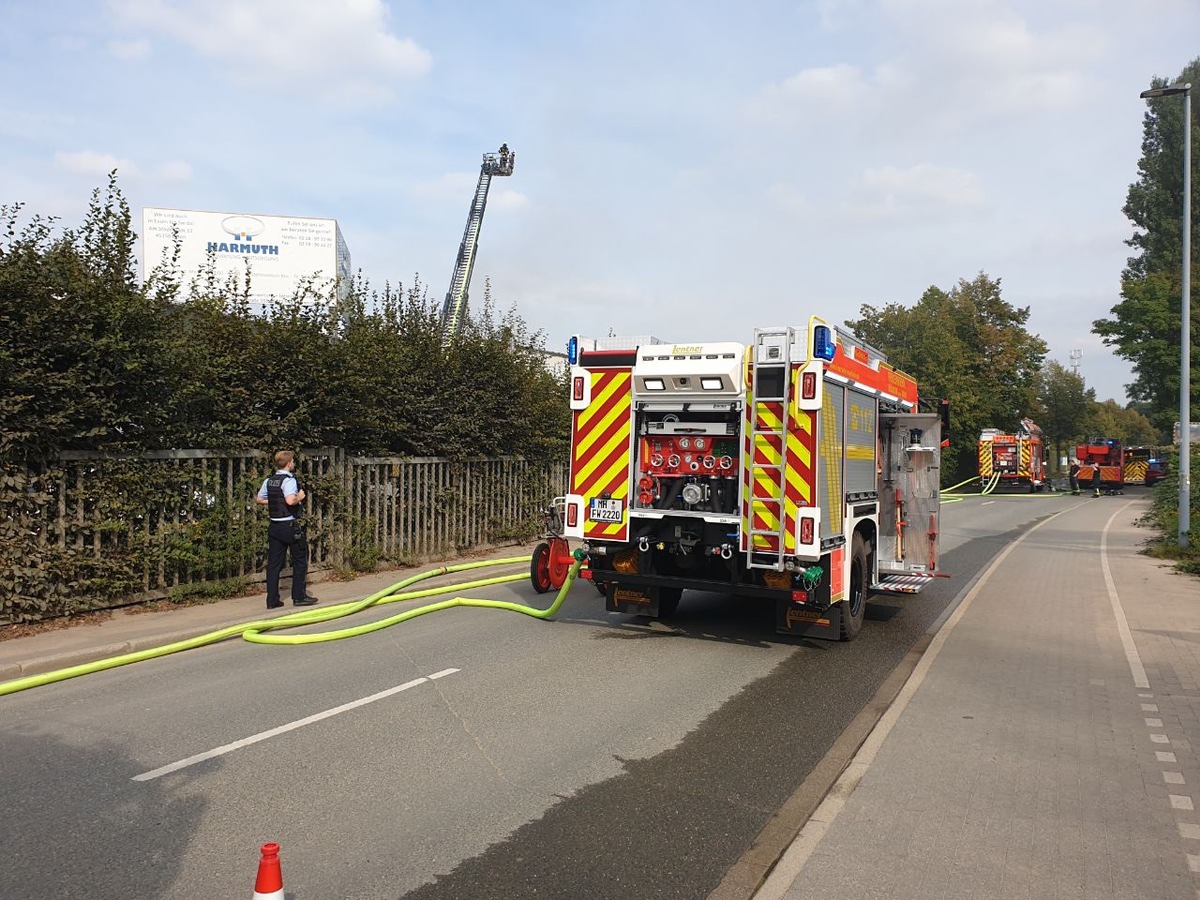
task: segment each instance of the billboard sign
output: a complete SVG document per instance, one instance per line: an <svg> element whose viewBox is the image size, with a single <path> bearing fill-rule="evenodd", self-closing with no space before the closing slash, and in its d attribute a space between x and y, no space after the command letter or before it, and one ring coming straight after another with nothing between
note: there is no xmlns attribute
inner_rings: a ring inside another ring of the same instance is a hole
<svg viewBox="0 0 1200 900"><path fill-rule="evenodd" d="M251 284L250 300L259 302L291 298L299 285L310 279L318 293L326 299L336 279L343 290L351 277L349 254L335 219L242 214L146 207L142 217L142 280L174 255L177 240L179 248L178 265L185 287L210 261L219 283L223 284L230 275L241 281L249 264Z"/></svg>

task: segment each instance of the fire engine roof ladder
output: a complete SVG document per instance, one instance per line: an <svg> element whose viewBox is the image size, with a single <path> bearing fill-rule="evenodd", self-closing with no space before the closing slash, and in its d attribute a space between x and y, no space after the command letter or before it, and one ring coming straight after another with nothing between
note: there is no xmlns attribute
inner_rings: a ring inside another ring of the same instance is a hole
<svg viewBox="0 0 1200 900"><path fill-rule="evenodd" d="M448 344L461 330L468 300L468 291L473 269L478 241L491 180L493 176L511 176L515 162L515 153L509 150L507 144L502 144L499 153L484 153L480 174L457 257L450 288L446 296L442 310L443 345Z"/></svg>
<svg viewBox="0 0 1200 900"><path fill-rule="evenodd" d="M788 417L793 327L754 329L754 362L753 407L750 412L750 505L747 568L783 571L787 528L784 498L786 479L786 432ZM778 377L766 377L771 370L778 372Z"/></svg>

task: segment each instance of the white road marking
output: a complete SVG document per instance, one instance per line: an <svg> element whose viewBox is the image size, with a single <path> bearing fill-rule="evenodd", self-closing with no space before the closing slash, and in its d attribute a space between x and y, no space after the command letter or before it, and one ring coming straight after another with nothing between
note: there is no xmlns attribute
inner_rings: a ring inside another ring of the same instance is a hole
<svg viewBox="0 0 1200 900"><path fill-rule="evenodd" d="M421 677L363 698L306 717L187 758L133 777L132 781L145 782L236 750L386 698L422 684L459 672L458 668L449 668L425 677Z"/></svg>
<svg viewBox="0 0 1200 900"><path fill-rule="evenodd" d="M1109 530L1116 517L1132 505L1132 500L1117 509L1110 517L1102 532L1100 549L1101 565L1105 583L1123 647L1132 674L1135 687L1144 689L1150 686L1146 673L1130 631L1124 611L1112 576L1108 558L1107 539Z"/></svg>
<svg viewBox="0 0 1200 900"><path fill-rule="evenodd" d="M989 500L981 503L980 505L988 505L995 502L997 502L993 500Z"/></svg>

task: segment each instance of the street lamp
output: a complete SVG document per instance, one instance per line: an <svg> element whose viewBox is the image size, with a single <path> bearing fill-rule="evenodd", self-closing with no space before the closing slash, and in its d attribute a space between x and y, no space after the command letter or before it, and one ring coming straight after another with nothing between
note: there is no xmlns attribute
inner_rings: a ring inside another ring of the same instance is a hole
<svg viewBox="0 0 1200 900"><path fill-rule="evenodd" d="M1182 94L1184 99L1184 131L1182 248L1181 355L1179 474L1179 504L1178 547L1187 548L1189 542L1190 516L1190 269L1191 244L1190 235L1191 213L1191 122L1190 82L1143 91L1140 95L1142 100Z"/></svg>

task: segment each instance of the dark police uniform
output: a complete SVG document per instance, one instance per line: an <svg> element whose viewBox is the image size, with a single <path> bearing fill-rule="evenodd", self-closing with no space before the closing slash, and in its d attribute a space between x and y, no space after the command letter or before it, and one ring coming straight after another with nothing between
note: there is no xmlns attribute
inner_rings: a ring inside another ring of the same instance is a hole
<svg viewBox="0 0 1200 900"><path fill-rule="evenodd" d="M290 481L296 484L294 475L286 470L280 470L266 479L259 493L266 496L270 520L268 529L269 541L266 576L267 586L267 609L284 606L279 596L279 579L286 557L290 551L292 566L291 598L294 604L305 605L308 561L308 549L304 526L297 517L300 505L290 506L286 503L285 484ZM295 493L299 487L295 487L289 493Z"/></svg>

